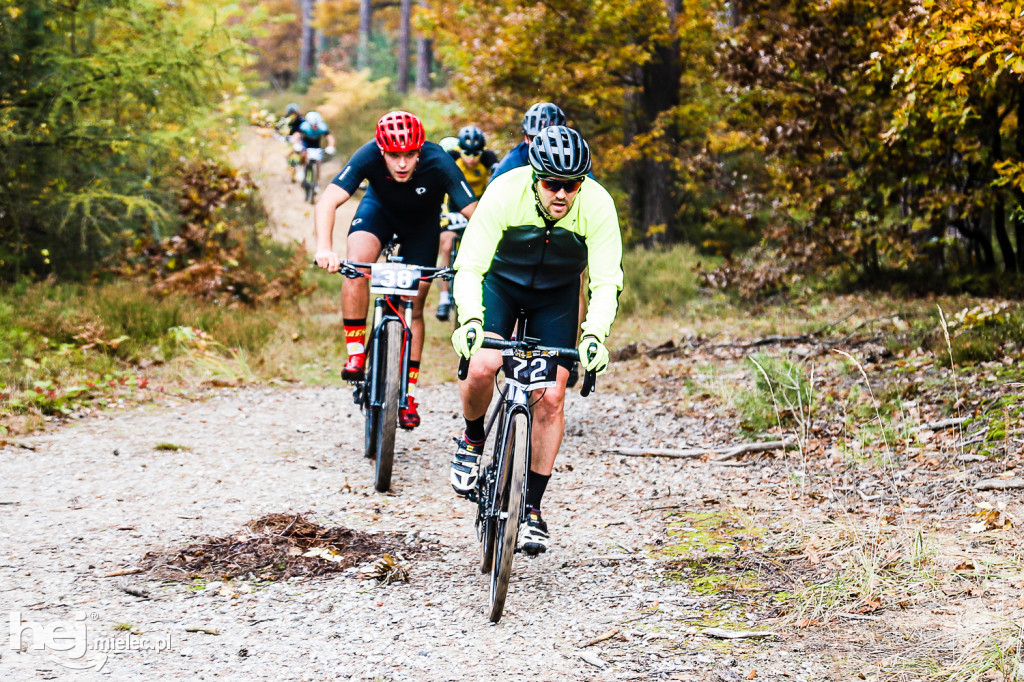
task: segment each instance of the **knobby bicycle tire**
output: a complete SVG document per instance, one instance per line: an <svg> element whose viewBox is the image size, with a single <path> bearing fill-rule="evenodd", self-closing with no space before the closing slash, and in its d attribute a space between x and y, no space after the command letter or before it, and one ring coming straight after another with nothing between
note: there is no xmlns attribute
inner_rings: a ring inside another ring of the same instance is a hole
<svg viewBox="0 0 1024 682"><path fill-rule="evenodd" d="M383 351L379 356L381 363L377 369L381 390L382 405L378 416L376 469L375 474L375 487L378 492L385 492L390 488L401 386L401 354L403 342L403 332L401 323L396 320L388 320L382 327L380 333L383 337Z"/></svg>
<svg viewBox="0 0 1024 682"><path fill-rule="evenodd" d="M486 505L495 497L496 486L479 499L481 524L479 532L481 545L480 564L480 572L486 574L491 572L493 565L496 530L496 520L492 517L487 515ZM505 444L503 440L502 423L504 419L505 410L503 401L499 400L498 404L495 408L494 418L498 421L498 428L494 438L492 455L486 466L481 468L481 476L485 476L496 467L501 460L501 449ZM483 486L489 486L489 481L483 480Z"/></svg>
<svg viewBox="0 0 1024 682"><path fill-rule="evenodd" d="M305 197L307 202L314 203L317 185L316 168L316 164L312 162L307 162L305 169L303 187L305 190Z"/></svg>
<svg viewBox="0 0 1024 682"><path fill-rule="evenodd" d="M377 339L373 338L367 352L368 361L366 365L364 382L362 388L362 407L364 414L364 457L371 459L376 459L377 454L377 434L380 408L373 406L375 396L371 394L373 383L373 376L375 369L373 360L376 356Z"/></svg>
<svg viewBox="0 0 1024 682"><path fill-rule="evenodd" d="M527 451L530 435L529 422L526 413L515 411L508 420L504 439L506 443L507 472L502 482L500 474L498 481L503 498L500 508L506 512L505 518L498 521L495 543L494 565L492 569L489 614L490 621L496 623L501 618L507 595L520 521L526 482Z"/></svg>

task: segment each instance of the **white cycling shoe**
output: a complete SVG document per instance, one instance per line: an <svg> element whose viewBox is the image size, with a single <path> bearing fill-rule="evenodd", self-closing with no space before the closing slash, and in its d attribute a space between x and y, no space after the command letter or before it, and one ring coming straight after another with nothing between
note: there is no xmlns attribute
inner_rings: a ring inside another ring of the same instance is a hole
<svg viewBox="0 0 1024 682"><path fill-rule="evenodd" d="M534 556L547 551L549 544L549 537L546 524L541 517L540 512L531 510L528 514L525 522L521 526L519 530L518 543L521 550L528 555Z"/></svg>
<svg viewBox="0 0 1024 682"><path fill-rule="evenodd" d="M450 463L450 482L455 493L461 497L465 497L476 488L479 471L479 460L484 446L476 446L467 444L462 438L457 440L458 447Z"/></svg>

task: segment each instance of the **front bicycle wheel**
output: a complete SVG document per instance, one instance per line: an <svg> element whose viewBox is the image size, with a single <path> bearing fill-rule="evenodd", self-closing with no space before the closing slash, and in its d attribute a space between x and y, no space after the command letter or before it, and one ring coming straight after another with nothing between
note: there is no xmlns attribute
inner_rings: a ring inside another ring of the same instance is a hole
<svg viewBox="0 0 1024 682"><path fill-rule="evenodd" d="M401 387L401 354L403 343L403 331L400 321L392 319L386 322L381 328L378 342L383 344L382 351L379 356L380 366L374 369L378 374L381 391L382 404L377 418L375 487L378 492L385 492L390 488Z"/></svg>
<svg viewBox="0 0 1024 682"><path fill-rule="evenodd" d="M313 165L311 162L307 162L304 169L302 187L305 193L305 198L307 202L311 202L313 194Z"/></svg>
<svg viewBox="0 0 1024 682"><path fill-rule="evenodd" d="M315 203L319 188L319 176L320 162L313 162L310 174L310 188L308 192L308 199L309 203Z"/></svg>
<svg viewBox="0 0 1024 682"><path fill-rule="evenodd" d="M493 482L496 475L495 470L503 460L502 449L506 444L504 440L502 431L505 411L503 401L500 400L495 409L496 414L491 418L496 420L499 426L495 435L492 455L488 463L481 468L478 498L480 526L478 532L481 544L480 567L480 572L486 574L491 572L494 559L494 549L497 524L496 519L488 514L490 501L496 494L497 487Z"/></svg>
<svg viewBox="0 0 1024 682"><path fill-rule="evenodd" d="M489 613L489 620L496 623L501 618L505 604L524 501L530 431L527 415L517 411L509 420L505 436L507 464L507 472L503 478L499 473L498 484L505 483L497 490L503 490L500 508L502 513L498 519L495 542L494 565L491 573Z"/></svg>

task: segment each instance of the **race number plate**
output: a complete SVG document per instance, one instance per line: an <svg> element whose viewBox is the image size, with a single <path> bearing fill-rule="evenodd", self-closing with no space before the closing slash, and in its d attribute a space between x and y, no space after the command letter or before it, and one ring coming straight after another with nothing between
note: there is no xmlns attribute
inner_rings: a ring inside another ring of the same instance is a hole
<svg viewBox="0 0 1024 682"><path fill-rule="evenodd" d="M421 272L418 267L400 263L387 262L373 264L371 268L371 279L370 292L378 294L392 294L404 296L413 296L417 294Z"/></svg>
<svg viewBox="0 0 1024 682"><path fill-rule="evenodd" d="M502 351L505 377L507 382L527 391L556 386L557 366L556 357L554 351L548 351L517 349L506 349Z"/></svg>

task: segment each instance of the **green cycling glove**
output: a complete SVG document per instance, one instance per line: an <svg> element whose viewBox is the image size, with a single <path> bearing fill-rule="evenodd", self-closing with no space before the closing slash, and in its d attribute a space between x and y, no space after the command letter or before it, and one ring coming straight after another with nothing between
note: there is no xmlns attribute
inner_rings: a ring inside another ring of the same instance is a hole
<svg viewBox="0 0 1024 682"><path fill-rule="evenodd" d="M456 329L453 333L451 337L452 344L456 352L462 357L468 359L480 349L482 345L484 337L483 333L482 322L476 319L471 319ZM469 337L471 332L475 332L475 337L471 343Z"/></svg>
<svg viewBox="0 0 1024 682"><path fill-rule="evenodd" d="M609 352L606 346L594 336L588 335L582 338L578 347L580 362L586 371L595 371L599 374L606 370L609 362Z"/></svg>

